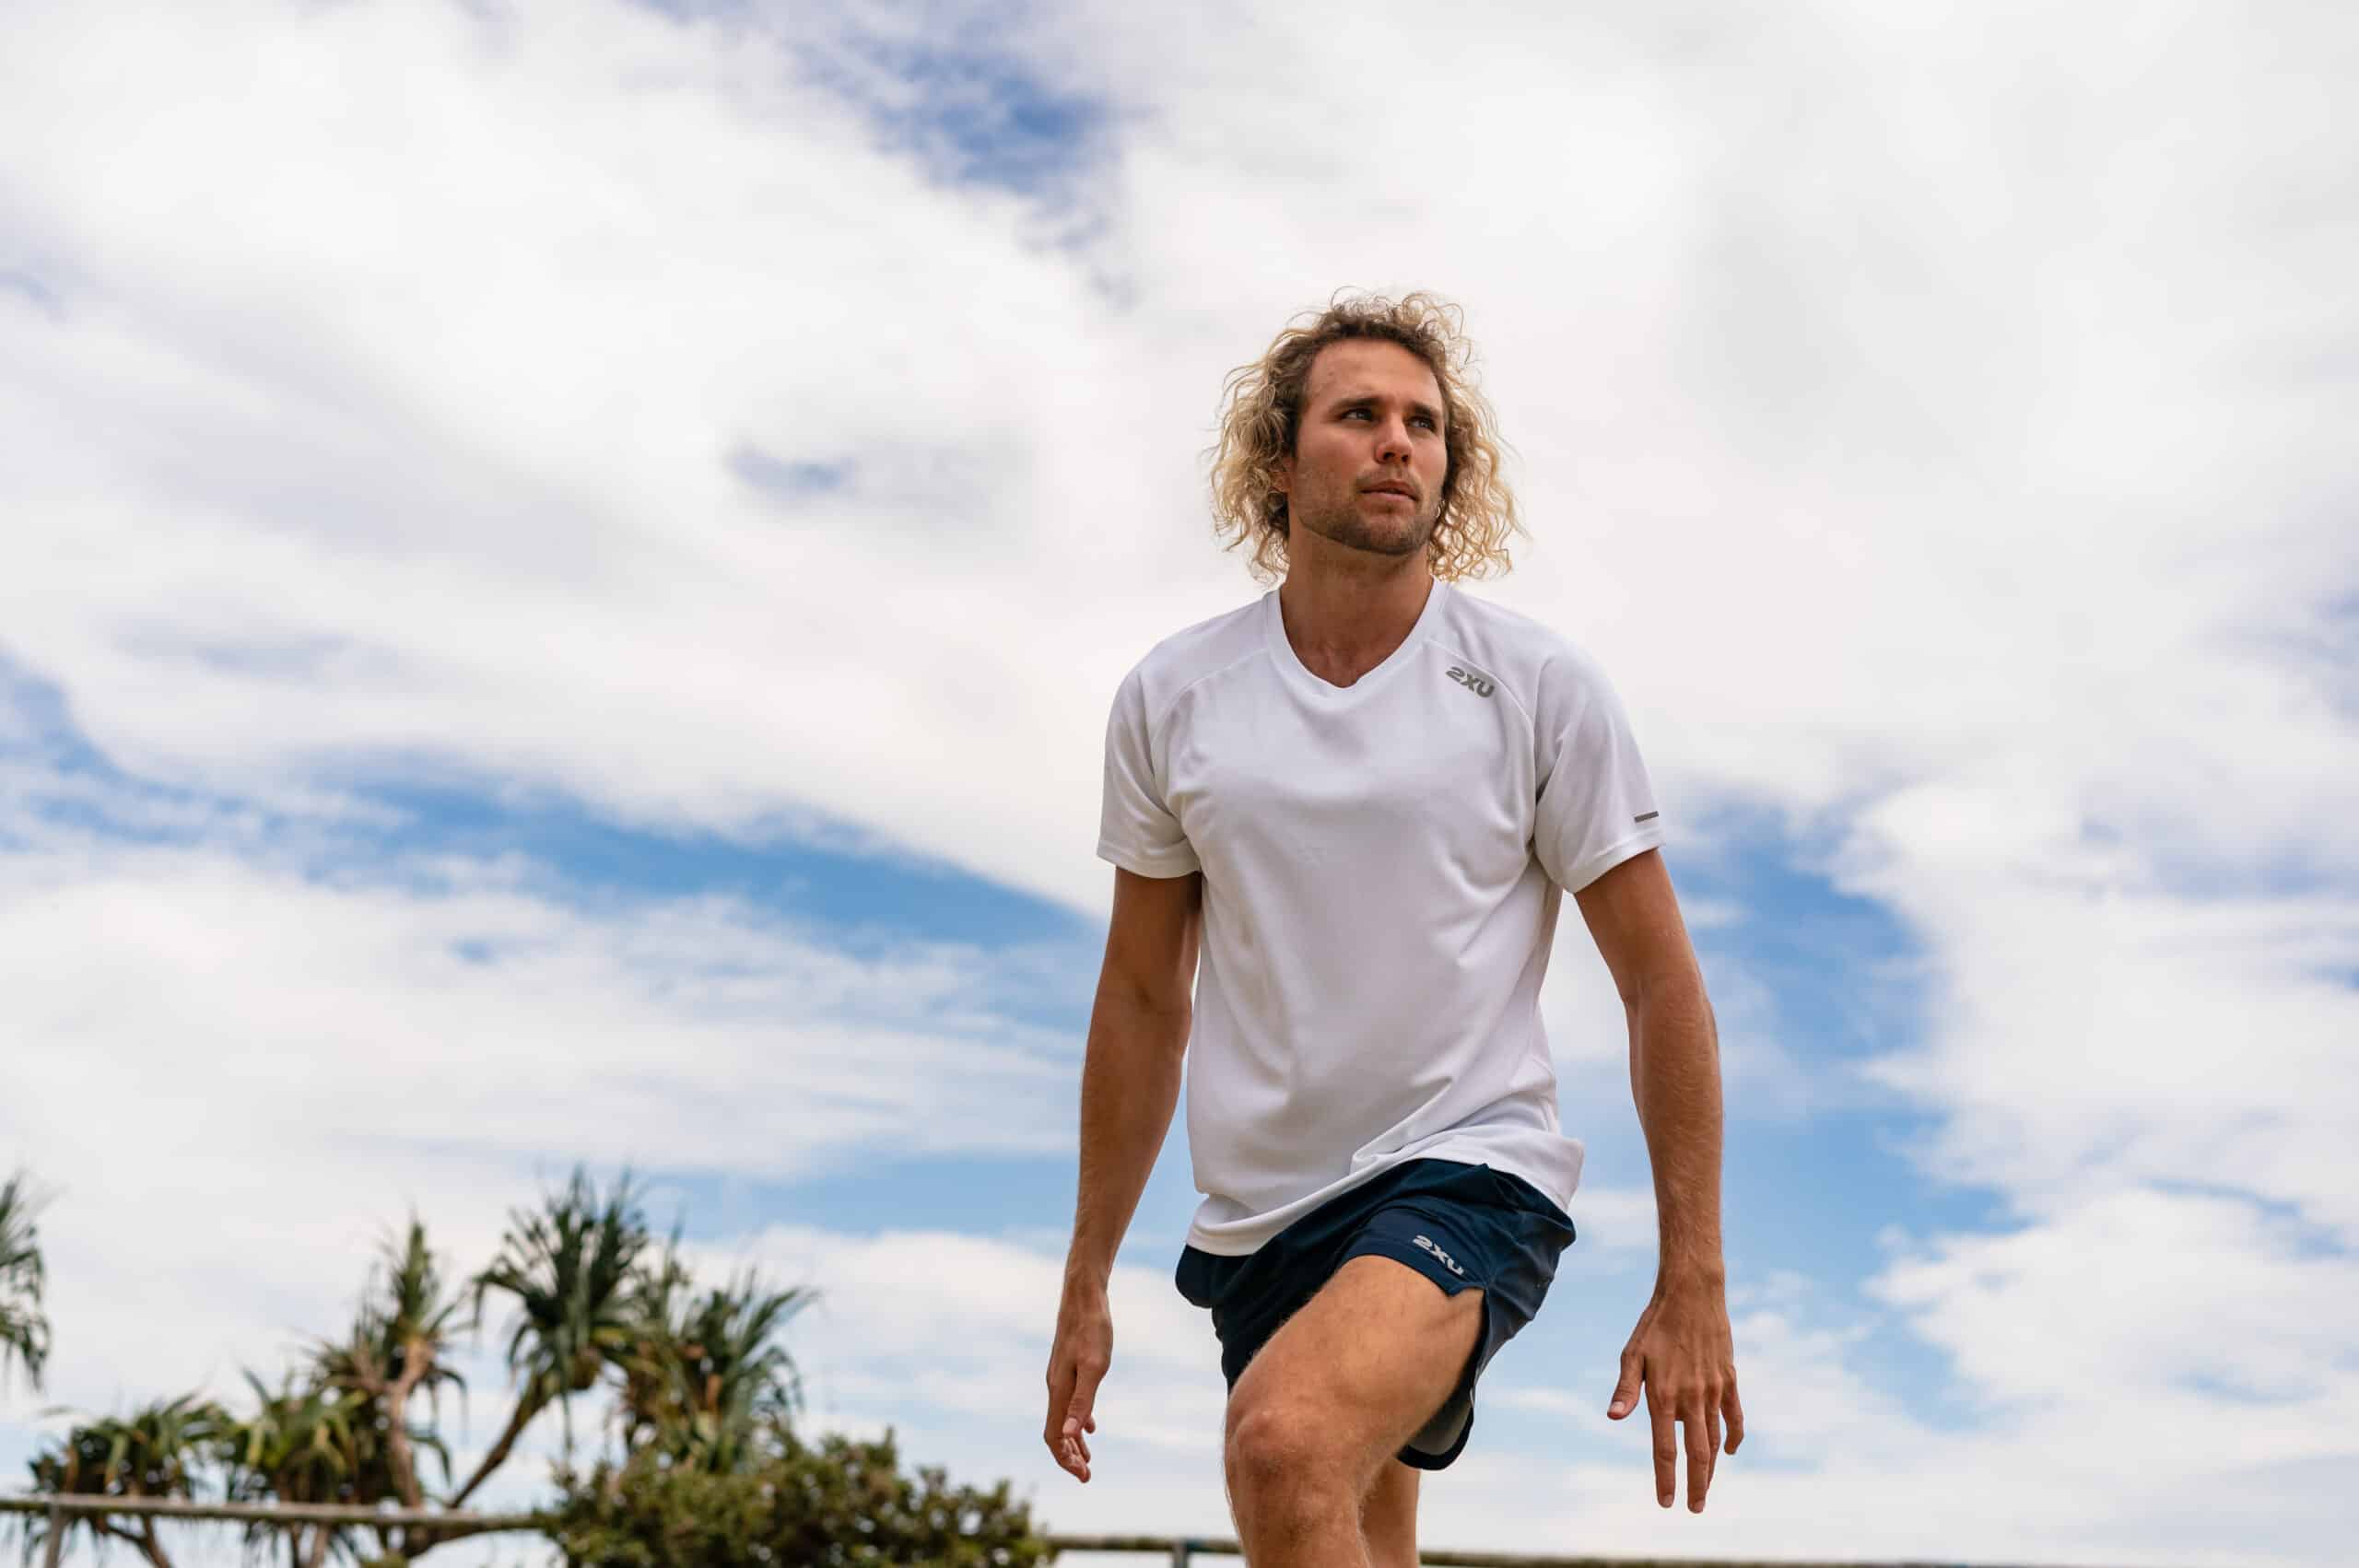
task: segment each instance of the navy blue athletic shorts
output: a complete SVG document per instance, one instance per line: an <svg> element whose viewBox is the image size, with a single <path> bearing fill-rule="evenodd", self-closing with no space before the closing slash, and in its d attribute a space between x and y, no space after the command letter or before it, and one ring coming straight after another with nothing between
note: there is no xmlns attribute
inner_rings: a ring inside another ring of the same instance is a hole
<svg viewBox="0 0 2359 1568"><path fill-rule="evenodd" d="M1567 1214L1525 1180L1485 1165L1424 1158L1391 1169L1295 1221L1250 1255L1221 1256L1185 1246L1174 1277L1180 1293L1193 1305L1209 1309L1223 1352L1223 1372L1231 1389L1261 1346L1349 1259L1365 1255L1389 1257L1421 1272L1449 1295L1471 1287L1484 1291L1481 1335L1451 1396L1397 1457L1414 1468L1437 1471L1455 1461L1472 1428L1475 1383L1493 1355L1535 1315L1575 1230Z"/></svg>

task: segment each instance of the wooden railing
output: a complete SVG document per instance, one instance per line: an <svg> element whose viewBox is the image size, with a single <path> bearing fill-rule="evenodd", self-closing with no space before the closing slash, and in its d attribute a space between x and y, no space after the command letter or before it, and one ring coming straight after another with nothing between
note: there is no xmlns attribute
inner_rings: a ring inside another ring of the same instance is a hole
<svg viewBox="0 0 2359 1568"><path fill-rule="evenodd" d="M343 1525L430 1530L438 1541L487 1534L518 1532L547 1533L555 1519L536 1513L495 1514L439 1510L398 1510L346 1505L217 1503L174 1499L74 1495L25 1494L0 1497L0 1514L47 1515L44 1568L58 1568L67 1520L91 1515L287 1525ZM1543 1555L1455 1550L1420 1550L1419 1563L1440 1568L1966 1568L1959 1564L1694 1558ZM1198 1556L1242 1556L1235 1540L1216 1538L1052 1535L1044 1538L1059 1552L1145 1553L1165 1556L1174 1568L1186 1568Z"/></svg>

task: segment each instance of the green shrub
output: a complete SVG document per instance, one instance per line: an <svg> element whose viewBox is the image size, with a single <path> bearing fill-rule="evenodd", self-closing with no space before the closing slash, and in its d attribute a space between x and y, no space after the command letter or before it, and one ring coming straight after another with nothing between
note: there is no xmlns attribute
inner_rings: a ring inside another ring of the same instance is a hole
<svg viewBox="0 0 2359 1568"><path fill-rule="evenodd" d="M603 1460L585 1475L560 1467L556 1479L560 1493L551 1533L569 1568L740 1568L752 1563L785 1568L852 1568L856 1565L923 1564L931 1568L1030 1568L1051 1562L1054 1554L1032 1526L1028 1506L1012 1501L1004 1480L989 1491L950 1485L939 1468L902 1473L892 1434L873 1445L829 1434L815 1447L774 1425L754 1454L734 1470L716 1472L644 1448L618 1465Z"/></svg>

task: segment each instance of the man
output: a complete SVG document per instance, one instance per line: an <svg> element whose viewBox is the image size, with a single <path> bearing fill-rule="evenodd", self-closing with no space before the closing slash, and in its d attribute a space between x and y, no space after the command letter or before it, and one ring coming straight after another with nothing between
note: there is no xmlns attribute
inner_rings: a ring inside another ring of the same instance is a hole
<svg viewBox="0 0 2359 1568"><path fill-rule="evenodd" d="M1282 583L1257 603L1165 638L1122 681L1109 720L1099 854L1116 865L1113 911L1083 1072L1078 1209L1050 1366L1046 1442L1064 1469L1087 1481L1096 1394L1112 1357L1108 1278L1171 1117L1191 1047L1189 1138L1201 1203L1175 1276L1183 1295L1211 1311L1229 1386L1224 1466L1239 1538L1254 1568L1414 1565L1419 1472L1450 1464L1471 1432L1475 1379L1536 1310L1567 1244L1582 1145L1558 1131L1555 1078L1537 1005L1563 890L1570 890L1626 1005L1634 1094L1653 1164L1661 1228L1659 1281L1624 1353L1608 1415L1649 1406L1659 1503L1671 1505L1683 1427L1691 1510L1702 1510L1718 1453L1742 1441L1719 1223L1720 1103L1714 1021L1661 852L1661 813L1618 699L1590 656L1544 626L1456 591L1452 580L1505 566L1516 513L1453 310L1419 295L1336 301L1231 378L1213 484L1221 529Z"/></svg>

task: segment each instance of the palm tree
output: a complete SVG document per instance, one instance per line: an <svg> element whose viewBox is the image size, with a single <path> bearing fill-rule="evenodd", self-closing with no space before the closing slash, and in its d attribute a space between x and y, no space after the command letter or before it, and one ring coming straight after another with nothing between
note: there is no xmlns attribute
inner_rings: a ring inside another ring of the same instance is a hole
<svg viewBox="0 0 2359 1568"><path fill-rule="evenodd" d="M626 1362L627 1376L619 1410L627 1451L652 1443L675 1459L722 1471L736 1469L758 1432L787 1419L799 1400L800 1387L792 1358L776 1338L785 1321L815 1299L804 1287L771 1293L752 1270L700 1295L687 1294L688 1274L669 1252L658 1268L643 1272L640 1293L640 1335Z"/></svg>
<svg viewBox="0 0 2359 1568"><path fill-rule="evenodd" d="M603 1199L584 1171L577 1166L566 1189L547 1195L541 1210L514 1210L499 1255L473 1281L477 1322L487 1295L496 1291L512 1297L516 1314L505 1353L516 1387L516 1404L504 1431L450 1504L458 1508L506 1458L532 1419L555 1402L565 1421L565 1445L571 1452L570 1398L593 1388L608 1367L621 1365L636 1337L634 1286L639 1259L651 1239L627 1170Z"/></svg>
<svg viewBox="0 0 2359 1568"><path fill-rule="evenodd" d="M11 1361L21 1361L31 1387L39 1391L50 1342L50 1327L41 1306L46 1270L39 1244L36 1214L41 1201L30 1191L28 1175L20 1171L0 1185L0 1390L4 1390Z"/></svg>
<svg viewBox="0 0 2359 1568"><path fill-rule="evenodd" d="M620 1361L624 1381L614 1413L625 1457L639 1447L642 1441L672 1422L676 1404L673 1325L684 1312L687 1295L693 1286L692 1275L678 1257L679 1235L676 1229L659 1257L635 1272L628 1312L632 1323L632 1338Z"/></svg>
<svg viewBox="0 0 2359 1568"><path fill-rule="evenodd" d="M413 1396L423 1391L439 1423L440 1390L445 1387L465 1387L463 1376L448 1363L465 1302L463 1293L447 1289L438 1260L428 1245L422 1223L413 1213L405 1239L387 1239L369 1281L355 1324L343 1341L317 1340L310 1356L312 1375L324 1387L362 1396L371 1408L373 1430L384 1447L390 1494L412 1510L425 1506L414 1453L421 1439L432 1444L443 1459L445 1487L450 1481L448 1456L428 1429L422 1433L410 1427L409 1410Z"/></svg>
<svg viewBox="0 0 2359 1568"><path fill-rule="evenodd" d="M358 1495L373 1443L366 1397L288 1375L275 1394L250 1370L244 1375L256 1401L252 1416L226 1422L216 1446L228 1470L228 1494L231 1501L321 1504L376 1501ZM249 1550L264 1547L275 1534L285 1531L290 1568L319 1568L333 1549L357 1559L351 1527L252 1524L245 1530Z"/></svg>
<svg viewBox="0 0 2359 1568"><path fill-rule="evenodd" d="M191 1393L168 1401L157 1401L119 1418L95 1418L72 1427L54 1447L37 1454L29 1464L36 1492L59 1494L167 1498L193 1498L196 1474L215 1454L232 1422L219 1406ZM171 1568L151 1516L137 1518L135 1529L124 1528L97 1515L65 1519L57 1527L68 1536L78 1527L98 1541L126 1540L156 1568ZM27 1557L47 1542L44 1525L29 1520L26 1540Z"/></svg>

